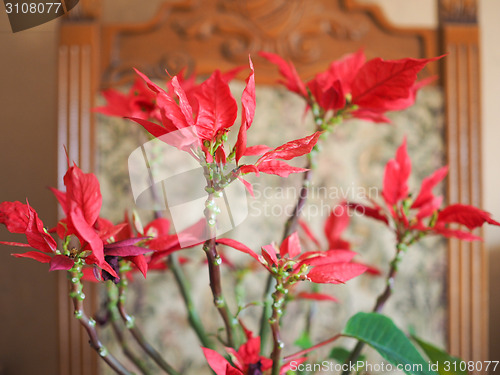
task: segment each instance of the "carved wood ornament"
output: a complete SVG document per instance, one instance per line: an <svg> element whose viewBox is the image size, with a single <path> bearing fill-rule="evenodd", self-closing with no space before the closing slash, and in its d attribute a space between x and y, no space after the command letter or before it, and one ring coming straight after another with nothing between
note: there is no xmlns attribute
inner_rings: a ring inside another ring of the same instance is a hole
<svg viewBox="0 0 500 375"><path fill-rule="evenodd" d="M332 60L363 47L368 57L380 56L387 59L407 57L428 57L448 52L443 73L447 104L447 153L452 172L448 179L448 196L451 201L481 205L480 120L478 30L476 19L476 0L441 0L440 5L441 29L403 29L392 26L384 17L380 9L374 6L361 5L354 0L186 0L165 3L151 21L143 24L102 24L100 2L95 0L80 0L77 12L63 22L60 29L59 64L59 182L65 172L66 157L62 145L68 146L70 158L86 170L92 170L94 164L93 117L90 112L99 88L122 84L132 79L131 68L135 66L150 76L158 78L166 77L165 68L173 75L186 65L191 72L204 75L216 69L227 70L247 63L249 52L259 70L257 83L273 84L277 78L277 71L258 58L256 52L263 50L278 53L294 62L301 76L306 77L326 68ZM450 242L449 272L449 350L467 360L487 360L487 316L485 251L481 244L466 245ZM67 298L68 290L67 281L64 275L59 280L60 374L89 375L98 373L96 357L89 347L85 334L71 317L72 311Z"/></svg>
<svg viewBox="0 0 500 375"><path fill-rule="evenodd" d="M164 5L153 20L143 25L104 25L102 29L101 68L104 86L113 85L130 79L133 66L151 76L159 78L166 77L165 69L174 74L184 67L199 74L208 74L217 69L224 70L247 64L249 53L259 67L260 83L274 83L276 79L276 70L259 58L257 52L263 50L278 53L282 56L293 61L302 76L310 76L323 69L334 59L363 47L368 57L381 56L388 58L398 58L406 56L424 56L436 53L435 39L423 30L406 30L398 34L380 17L380 13L371 13L351 1L265 0L206 0L202 2L193 0Z"/></svg>

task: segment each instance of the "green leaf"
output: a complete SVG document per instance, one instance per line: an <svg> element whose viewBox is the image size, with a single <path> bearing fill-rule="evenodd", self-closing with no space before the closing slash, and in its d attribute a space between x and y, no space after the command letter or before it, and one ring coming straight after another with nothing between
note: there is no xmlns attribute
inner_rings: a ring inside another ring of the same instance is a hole
<svg viewBox="0 0 500 375"><path fill-rule="evenodd" d="M302 349L307 349L313 346L313 344L307 331L303 331L303 332L299 338L294 342L295 345Z"/></svg>
<svg viewBox="0 0 500 375"><path fill-rule="evenodd" d="M342 364L346 362L350 354L350 351L343 347L333 347L329 354L329 358L333 359L337 362ZM364 361L366 357L364 355L360 355L358 360L360 361Z"/></svg>
<svg viewBox="0 0 500 375"><path fill-rule="evenodd" d="M443 375L466 375L468 374L467 370L463 371L460 370L460 364L462 361L460 358L454 357L444 351L412 334L412 338L424 352L428 357L429 359L434 365L433 369L437 369L438 374Z"/></svg>
<svg viewBox="0 0 500 375"><path fill-rule="evenodd" d="M344 329L343 334L357 339L369 345L379 352L380 355L394 365L394 370L399 369L410 375L436 375L435 372L429 369L429 364L423 358L411 342L401 330L395 326L391 319L382 315L375 313L364 313L360 312L350 318Z"/></svg>

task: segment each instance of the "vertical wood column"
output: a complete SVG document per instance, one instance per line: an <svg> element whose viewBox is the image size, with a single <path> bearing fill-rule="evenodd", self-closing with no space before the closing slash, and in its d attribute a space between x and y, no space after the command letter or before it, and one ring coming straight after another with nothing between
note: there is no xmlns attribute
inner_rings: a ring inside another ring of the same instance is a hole
<svg viewBox="0 0 500 375"><path fill-rule="evenodd" d="M98 63L99 27L97 23L92 21L62 22L60 33L58 56L59 71L58 86L58 188L64 191L63 177L68 167L65 147L71 163L75 162L84 172L91 172L94 168L94 147L93 143L94 129L93 117L90 112L94 104L98 82ZM60 375L94 375L98 373L97 356L88 343L87 334L73 316L73 307L69 297L69 287L66 273L60 272L58 277L59 313L59 357ZM86 297L86 307L90 313L96 312L97 290L96 285L92 283L84 283L84 290Z"/></svg>
<svg viewBox="0 0 500 375"><path fill-rule="evenodd" d="M443 49L448 55L444 60L445 67L444 78L446 101L446 135L448 148L447 155L450 171L447 184L449 202L475 205L481 207L482 203L481 158L481 131L479 30L476 20L476 2L468 0L441 0L441 26ZM452 240L449 243L449 276L448 280L449 300L449 349L452 354L460 357L464 360L481 361L488 360L488 295L486 250L483 243ZM478 230L477 235L483 234Z"/></svg>

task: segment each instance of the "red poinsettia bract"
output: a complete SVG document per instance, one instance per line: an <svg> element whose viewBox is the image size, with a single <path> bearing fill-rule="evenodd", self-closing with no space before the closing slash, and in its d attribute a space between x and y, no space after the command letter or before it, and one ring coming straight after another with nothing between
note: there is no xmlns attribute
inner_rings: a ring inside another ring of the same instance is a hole
<svg viewBox="0 0 500 375"><path fill-rule="evenodd" d="M347 229L350 223L350 216L348 203L344 201L334 206L331 211L324 224L323 231L325 237L327 241L328 249L350 249L351 245L350 242L344 239L343 235ZM322 249L320 242L309 227L306 222L301 220L299 223L301 228L317 249ZM381 274L380 270L372 266L361 263L358 264L364 264L367 268L366 273L372 275L377 276Z"/></svg>
<svg viewBox="0 0 500 375"><path fill-rule="evenodd" d="M390 122L388 118L384 116L385 112L405 109L414 103L417 91L430 80L416 82L418 73L430 62L440 59L443 56L427 59L418 59L408 58L397 60L384 60L379 57L366 62L365 53L361 50L331 63L327 70L318 74L305 84L301 79L292 63L285 60L278 55L262 51L260 55L272 63L278 66L280 73L284 79L282 83L291 91L303 97L311 108L315 103L325 112L330 111L346 110L354 117L375 122Z"/></svg>
<svg viewBox="0 0 500 375"><path fill-rule="evenodd" d="M232 348L226 347L226 350L229 355L234 366L220 354L212 349L202 348L206 359L212 370L218 375L255 375L262 374L266 371L272 368L272 360L266 357L260 355L260 348L261 344L260 337L254 337L252 332L245 329L247 340L237 351ZM285 363L280 370L280 374L285 374L290 368L290 363ZM301 363L307 359L305 357L296 359L294 363Z"/></svg>
<svg viewBox="0 0 500 375"><path fill-rule="evenodd" d="M13 254L14 256L31 258L43 263L50 263L50 270L70 270L77 259L84 258L87 265L96 265L102 269L104 278L118 278L116 266L107 261L116 257L123 257L135 262L145 275L146 270L141 257L151 250L136 246L141 238L124 238L119 241L115 241L122 229L122 225L115 226L110 222L99 217L102 200L99 184L96 176L90 173L84 173L75 165L69 168L64 178L66 192L52 189L66 215L53 230L65 242L65 247L61 250L57 248L57 244L46 229L33 208L20 202L0 202L0 221L11 233L24 233L27 239L27 244L15 242L0 242L9 245L33 248L40 251L30 251L20 254ZM73 236L78 240L79 246L70 246L70 240Z"/></svg>
<svg viewBox="0 0 500 375"><path fill-rule="evenodd" d="M247 132L253 122L256 106L254 68L250 59L250 71L241 99L242 109L241 122L236 142L232 148L227 148L227 133L234 127L237 116L237 104L230 90L227 80L219 71L215 71L210 77L195 88L191 88L189 97L178 77L174 76L169 83L169 91L165 90L154 83L145 75L137 71L155 95L155 102L161 117L160 123L136 117L128 117L144 127L150 134L171 145L188 152L197 158L202 157L201 163L226 163L234 161L239 167L234 171L239 179L245 173L261 173L273 174L285 177L292 173L304 173L305 169L292 166L282 160L289 160L310 153L318 140L320 133L318 132L306 137L286 143L274 149L263 145L247 147ZM254 164L246 165L241 163L241 157L254 155L262 156Z"/></svg>
<svg viewBox="0 0 500 375"><path fill-rule="evenodd" d="M295 281L308 280L317 283L326 283L337 284L344 283L353 278L363 273L367 270L366 266L353 262L352 259L356 254L355 252L343 249L333 249L326 251L309 251L301 254L300 240L296 231L282 242L279 248L273 243L262 247L261 256L257 255L254 251L237 241L230 239L217 239L217 242L243 252L253 257L273 275L282 278L284 283L294 283Z"/></svg>
<svg viewBox="0 0 500 375"><path fill-rule="evenodd" d="M423 180L418 195L414 199L409 191L408 181L411 171L411 161L407 152L406 138L397 151L394 159L389 160L385 168L382 197L385 203L386 209L373 202L371 206L355 203L349 203L352 208L365 215L389 225L392 219L396 231L400 236L409 232L422 235L429 234L438 234L449 238L453 237L470 241L482 239L465 230L449 228L448 224L458 224L473 230L485 224L500 225L500 223L492 219L489 213L473 206L461 204L452 204L440 210L443 198L434 195L433 190L447 175L448 167L443 167L437 170Z"/></svg>

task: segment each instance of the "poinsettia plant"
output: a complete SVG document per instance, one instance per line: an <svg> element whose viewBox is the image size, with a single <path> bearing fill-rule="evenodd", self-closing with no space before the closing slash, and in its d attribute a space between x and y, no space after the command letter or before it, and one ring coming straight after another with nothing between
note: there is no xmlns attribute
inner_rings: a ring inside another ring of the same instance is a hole
<svg viewBox="0 0 500 375"><path fill-rule="evenodd" d="M184 71L171 78L163 88L137 70L137 78L127 94L112 89L102 92L107 104L96 110L106 115L123 117L143 127L150 136L189 155L203 172L205 197L202 219L181 231L173 232L170 221L158 210L150 223L143 225L137 214L125 215L123 222L114 224L100 216L102 197L98 180L94 174L84 172L68 159L68 170L64 178L65 191L51 189L65 215L51 229L47 228L29 202L0 202L0 221L9 232L23 234L27 242L4 242L0 243L31 249L12 255L47 263L50 271L68 272L75 315L89 335L90 345L117 374L154 373L139 353L128 344L131 335L159 369L168 374L180 374L181 370L174 367L149 343L125 305L128 284L136 279L137 270L144 276L155 271L172 272L186 308L189 325L195 332L208 365L216 374L269 374L308 373L310 354L342 337L353 337L359 341L351 350L344 349L338 372L347 374L361 370L355 366L366 343L374 348L389 362L408 373L435 374L427 365L416 371L404 365L426 363L411 341L382 312L396 285L399 265L410 246L430 236L452 237L467 241L481 240L472 231L484 224L499 225L487 212L469 205L453 204L443 207L443 199L432 191L446 176L448 168L442 167L423 180L417 195L410 188L411 161L404 138L381 178L382 201L359 202L345 201L332 209L323 226L328 245L323 247L301 213L305 205L320 150L319 143L340 124L353 118L375 122L389 122L385 112L405 109L413 104L418 90L433 79L418 81L417 74L428 64L441 58L388 60L378 58L367 61L362 49L337 61L308 81L302 80L292 63L275 54L262 52L261 57L276 65L286 88L304 100L307 112L313 117L314 129L300 139L286 141L279 147L247 144L247 135L253 123L256 109L254 64L249 59L249 72L241 98L241 121L237 125L238 105L228 84L243 68L224 73L216 71L205 81L185 77ZM245 175L262 173L286 178L291 174L302 174L302 182L295 208L286 221L282 236L256 249L220 234L220 199L232 184L242 183L253 196L253 188ZM341 332L332 332L331 337L321 343L302 342L303 351L287 352L288 344L283 337L282 318L291 300L337 300L332 296L321 292L317 284L343 284L364 274L386 277L386 286L374 300L372 312L353 315ZM235 269L222 252L224 248L244 254L247 272L264 272L268 281L263 292L261 326L258 334L248 329L244 320L225 298L221 268ZM351 222L349 212L355 212L379 222L394 234L394 255L386 276L380 270L384 265L366 264L342 235ZM190 260L182 256L185 248L201 248L205 253L214 308L220 316L223 334L207 330L194 303L183 264ZM106 284L105 308L92 316L84 307L83 279ZM100 337L100 328L111 323L116 338L129 362L125 365L107 350ZM433 362L436 351L450 360L457 361L416 338L415 342ZM302 168L290 165L288 161L303 157L307 160ZM299 283L312 286L308 291L298 288ZM272 342L272 349L266 350L267 342Z"/></svg>

